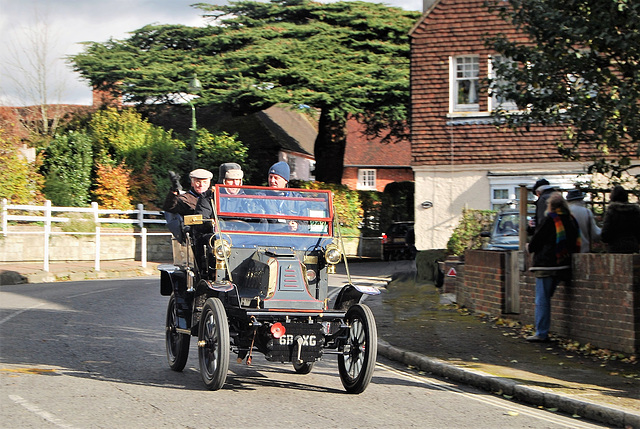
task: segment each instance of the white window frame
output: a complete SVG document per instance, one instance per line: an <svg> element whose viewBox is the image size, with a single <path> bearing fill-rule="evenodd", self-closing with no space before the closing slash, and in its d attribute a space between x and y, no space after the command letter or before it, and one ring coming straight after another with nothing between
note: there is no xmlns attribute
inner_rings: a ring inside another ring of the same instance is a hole
<svg viewBox="0 0 640 429"><path fill-rule="evenodd" d="M488 107L490 112L495 110L499 107L506 111L517 111L519 110L515 102L511 100L499 100L496 95L491 95L489 98ZM488 74L490 79L496 79L496 75L493 67L494 61L500 61L504 58L500 55L494 55L489 57L488 66Z"/></svg>
<svg viewBox="0 0 640 429"><path fill-rule="evenodd" d="M450 113L461 112L478 112L479 108L479 55L464 55L462 56L450 56ZM458 103L458 95L460 86L459 82L472 80L470 90L475 92L477 101L474 103Z"/></svg>
<svg viewBox="0 0 640 429"><path fill-rule="evenodd" d="M554 188L565 190L574 188L576 182L589 182L591 175L567 174L555 174L535 175L511 175L489 176L490 192L490 206L491 210L497 210L509 208L518 208L519 188L522 183L531 186L539 179L543 177L547 179ZM508 198L504 199L494 198L494 191L502 189L508 190ZM527 197L531 201L536 200L530 190Z"/></svg>
<svg viewBox="0 0 640 429"><path fill-rule="evenodd" d="M358 169L358 175L357 190L376 190L376 169Z"/></svg>

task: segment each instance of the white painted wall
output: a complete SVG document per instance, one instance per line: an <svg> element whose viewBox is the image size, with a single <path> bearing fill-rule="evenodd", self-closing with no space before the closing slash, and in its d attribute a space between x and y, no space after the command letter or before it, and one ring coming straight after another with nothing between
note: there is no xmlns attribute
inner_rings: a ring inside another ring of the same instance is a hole
<svg viewBox="0 0 640 429"><path fill-rule="evenodd" d="M566 163L516 164L491 164L452 166L413 166L415 178L415 220L416 246L418 250L437 249L444 249L453 230L458 224L463 208L491 210L490 182L488 172L530 177L530 185L534 184L537 178L558 175L576 174L577 172L586 171L586 164L566 162ZM431 208L426 209L421 206L426 200L434 203Z"/></svg>

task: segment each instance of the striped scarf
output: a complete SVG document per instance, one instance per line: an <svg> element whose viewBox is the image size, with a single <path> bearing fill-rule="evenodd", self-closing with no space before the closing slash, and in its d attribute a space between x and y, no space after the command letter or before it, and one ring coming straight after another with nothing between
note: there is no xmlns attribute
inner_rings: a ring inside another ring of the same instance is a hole
<svg viewBox="0 0 640 429"><path fill-rule="evenodd" d="M567 237L565 227L561 217L563 215L569 215L563 211L561 207L555 210L555 211L548 213L554 222L556 231L556 261L558 265L565 265L570 253L567 243ZM581 243L580 235L578 234L574 249L580 249Z"/></svg>

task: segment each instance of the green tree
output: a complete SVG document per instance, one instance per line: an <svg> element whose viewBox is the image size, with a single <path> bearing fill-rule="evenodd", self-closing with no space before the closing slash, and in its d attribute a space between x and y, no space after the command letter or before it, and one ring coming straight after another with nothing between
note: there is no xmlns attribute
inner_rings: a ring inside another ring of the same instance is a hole
<svg viewBox="0 0 640 429"><path fill-rule="evenodd" d="M246 182L250 179L246 175L247 170L246 166L248 161L248 150L241 142L237 140L237 135L230 135L224 131L217 134L212 134L208 131L204 129L199 129L196 144L197 160L196 164L208 169L212 171L216 178L217 168L220 164L227 162L235 162L240 164L245 172L245 176L244 181Z"/></svg>
<svg viewBox="0 0 640 429"><path fill-rule="evenodd" d="M501 62L496 69L496 78L491 83L493 90L503 99L513 100L521 109L516 116L498 110L499 121L505 120L509 126L526 128L534 124L562 126L566 131L563 139L558 141L560 152L571 159L580 159L580 153L593 153L591 170L619 177L633 166L631 161L639 156L640 125L640 2L627 0L514 0L500 1L488 0L489 8L528 37L528 41L515 40L504 35L487 40L490 46L509 60Z"/></svg>
<svg viewBox="0 0 640 429"><path fill-rule="evenodd" d="M44 193L47 199L51 200L53 205L60 206L74 206L78 207L86 205L90 201L91 176L93 164L93 155L91 139L85 133L72 131L56 136L44 152L44 158L41 169L45 177Z"/></svg>
<svg viewBox="0 0 640 429"><path fill-rule="evenodd" d="M19 143L14 139L8 138L4 136L4 131L0 128L0 199L5 198L15 204L24 204L37 201L40 197L38 190L38 186L40 185L41 177L34 167L30 165L24 157L19 154Z"/></svg>
<svg viewBox="0 0 640 429"><path fill-rule="evenodd" d="M408 31L421 15L384 5L359 1L343 1L325 4L308 0L273 0L268 3L249 1L233 2L229 5L196 4L217 24L202 28L175 26L149 26L136 30L128 40L89 44L84 52L71 58L74 69L92 84L121 91L128 100L140 103L152 101L172 101L177 91L185 91L191 75L196 71L204 87L196 103L212 105L219 104L240 115L260 111L278 103L319 111L319 133L315 144L316 178L323 182L341 183L347 120L351 115L366 124L368 132L391 140L405 135L409 100L409 54Z"/></svg>
<svg viewBox="0 0 640 429"><path fill-rule="evenodd" d="M160 202L169 187L167 172L171 170L180 170L185 163L184 143L172 137L171 133L151 124L133 109L125 109L121 111L112 108L95 112L90 121L87 130L93 140L94 154L94 163L99 164L104 164L112 161L117 164L124 162L133 177L138 177L142 174L150 175L157 188L143 190L133 187L134 194L139 197L142 193L146 193L149 198L135 199L134 203L155 201Z"/></svg>

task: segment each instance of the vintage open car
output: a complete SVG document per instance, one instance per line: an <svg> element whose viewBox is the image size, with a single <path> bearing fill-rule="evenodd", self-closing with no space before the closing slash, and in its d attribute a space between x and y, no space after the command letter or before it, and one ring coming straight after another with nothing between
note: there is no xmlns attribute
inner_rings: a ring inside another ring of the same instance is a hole
<svg viewBox="0 0 640 429"><path fill-rule="evenodd" d="M177 372L186 366L191 336L197 336L199 363L202 379L210 390L220 389L226 381L231 351L237 355L237 361L251 364L252 353L261 352L268 362L291 362L296 373L307 374L324 354L336 354L341 382L348 393L362 393L372 378L377 355L377 330L371 309L359 302L364 294L379 294L377 288L353 285L346 266L348 283L330 297L328 275L335 272L336 264L347 262L329 190L281 189L243 186L234 188L216 184L211 200L213 212L210 220L201 215L185 216L183 234L174 239L174 265L160 265L162 295L170 296L166 319L166 347L169 366Z"/></svg>

